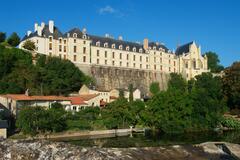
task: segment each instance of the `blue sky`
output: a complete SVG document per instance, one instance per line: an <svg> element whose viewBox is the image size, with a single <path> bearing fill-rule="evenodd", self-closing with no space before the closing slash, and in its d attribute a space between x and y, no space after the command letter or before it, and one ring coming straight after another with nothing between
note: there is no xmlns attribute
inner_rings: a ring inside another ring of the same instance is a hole
<svg viewBox="0 0 240 160"><path fill-rule="evenodd" d="M74 27L87 28L88 33L99 35L103 35L108 33L116 38L121 34L125 40L142 42L145 37L149 38L152 41L156 41L164 43L171 50L176 49L176 46L194 40L201 46L203 53L207 51L213 51L219 54L221 62L224 66L229 66L235 61L240 60L240 0L148 0L68 0L43 0L39 1L31 0L5 0L1 1L0 20L0 31L7 32L8 36L11 32L16 31L21 37L25 34L27 30L33 30L33 26L35 22L41 23L42 21L47 22L52 19L62 32L67 31Z"/></svg>

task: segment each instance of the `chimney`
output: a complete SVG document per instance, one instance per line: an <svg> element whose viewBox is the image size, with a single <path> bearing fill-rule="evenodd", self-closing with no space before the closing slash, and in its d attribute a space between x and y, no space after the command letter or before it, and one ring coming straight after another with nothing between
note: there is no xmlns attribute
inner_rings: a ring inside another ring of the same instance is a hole
<svg viewBox="0 0 240 160"><path fill-rule="evenodd" d="M146 37L143 42L143 46L146 51L148 48L148 39Z"/></svg>
<svg viewBox="0 0 240 160"><path fill-rule="evenodd" d="M31 31L27 31L27 35L28 37L31 33Z"/></svg>
<svg viewBox="0 0 240 160"><path fill-rule="evenodd" d="M53 33L54 31L54 21L50 20L49 23L49 29L50 33Z"/></svg>
<svg viewBox="0 0 240 160"><path fill-rule="evenodd" d="M42 30L45 26L45 23L43 21L41 24Z"/></svg>
<svg viewBox="0 0 240 160"><path fill-rule="evenodd" d="M42 36L42 27L40 26L37 27L37 32L38 36Z"/></svg>
<svg viewBox="0 0 240 160"><path fill-rule="evenodd" d="M34 25L34 32L36 32L38 28L38 24L36 22Z"/></svg>

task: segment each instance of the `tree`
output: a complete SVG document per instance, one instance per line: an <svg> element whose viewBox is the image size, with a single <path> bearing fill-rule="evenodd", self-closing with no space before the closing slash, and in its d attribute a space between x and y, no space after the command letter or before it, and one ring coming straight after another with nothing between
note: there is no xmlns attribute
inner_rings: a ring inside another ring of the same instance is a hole
<svg viewBox="0 0 240 160"><path fill-rule="evenodd" d="M128 88L129 90L129 101L132 102L133 100L133 84L130 84Z"/></svg>
<svg viewBox="0 0 240 160"><path fill-rule="evenodd" d="M180 90L184 92L186 89L187 83L183 77L179 74L175 73L171 73L170 76L170 80L168 81L168 85L169 89L178 90Z"/></svg>
<svg viewBox="0 0 240 160"><path fill-rule="evenodd" d="M159 83L157 82L152 82L150 85L150 91L152 95L155 95L160 92L160 90Z"/></svg>
<svg viewBox="0 0 240 160"><path fill-rule="evenodd" d="M28 40L24 42L23 47L24 48L28 50L33 51L36 49L35 43L33 41L29 40Z"/></svg>
<svg viewBox="0 0 240 160"><path fill-rule="evenodd" d="M2 32L0 32L0 43L4 42L6 38L6 33Z"/></svg>
<svg viewBox="0 0 240 160"><path fill-rule="evenodd" d="M208 68L212 71L210 72L217 73L218 73L224 69L224 67L218 63L220 63L220 61L218 55L214 52L208 51L210 52L207 52L205 53L208 59Z"/></svg>
<svg viewBox="0 0 240 160"><path fill-rule="evenodd" d="M225 69L223 78L222 79L223 87L223 91L225 98L227 101L228 107L231 109L240 109L240 61L236 62L234 62L229 68Z"/></svg>
<svg viewBox="0 0 240 160"><path fill-rule="evenodd" d="M20 38L17 34L16 32L13 32L9 38L7 40L8 44L14 47L18 46L20 42Z"/></svg>

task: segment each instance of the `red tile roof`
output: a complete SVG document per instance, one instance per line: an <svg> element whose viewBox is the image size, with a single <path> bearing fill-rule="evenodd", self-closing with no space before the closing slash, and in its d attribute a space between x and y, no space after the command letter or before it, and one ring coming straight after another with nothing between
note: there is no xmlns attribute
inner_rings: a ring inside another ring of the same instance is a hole
<svg viewBox="0 0 240 160"><path fill-rule="evenodd" d="M69 97L70 101L71 99L71 104L74 105L87 105L87 103L85 103L83 98L78 96L76 97Z"/></svg>
<svg viewBox="0 0 240 160"><path fill-rule="evenodd" d="M28 96L24 94L8 94L4 95L0 95L2 97L9 98L14 100L25 101L40 100L40 101L43 100L47 100L51 101L60 100L69 101L71 100L67 97L61 96Z"/></svg>

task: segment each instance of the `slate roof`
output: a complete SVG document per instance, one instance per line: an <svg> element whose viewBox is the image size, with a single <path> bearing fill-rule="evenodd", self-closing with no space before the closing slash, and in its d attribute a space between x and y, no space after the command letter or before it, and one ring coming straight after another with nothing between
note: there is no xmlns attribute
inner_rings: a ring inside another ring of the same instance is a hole
<svg viewBox="0 0 240 160"><path fill-rule="evenodd" d="M176 50L175 54L178 55L182 55L184 53L188 53L189 51L190 45L191 45L195 42L191 41L193 42L190 42L181 46L179 46Z"/></svg>
<svg viewBox="0 0 240 160"><path fill-rule="evenodd" d="M8 124L7 120L0 120L0 128L8 128Z"/></svg>

